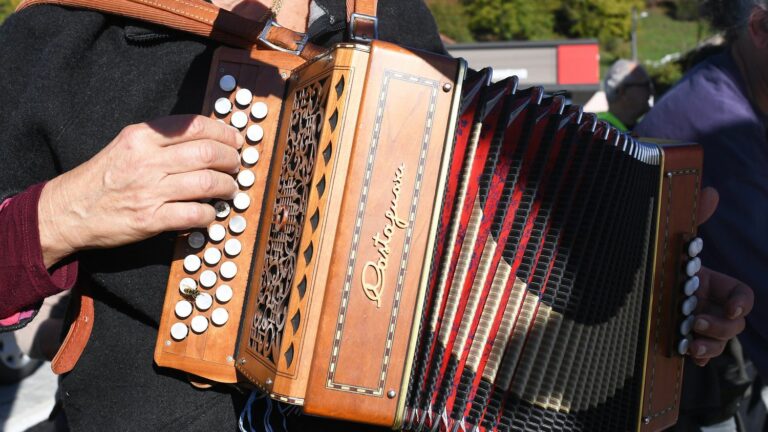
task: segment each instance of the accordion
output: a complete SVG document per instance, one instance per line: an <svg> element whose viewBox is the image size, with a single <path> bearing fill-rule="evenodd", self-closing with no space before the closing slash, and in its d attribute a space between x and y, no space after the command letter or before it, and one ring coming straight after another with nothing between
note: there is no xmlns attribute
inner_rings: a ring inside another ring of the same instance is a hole
<svg viewBox="0 0 768 432"><path fill-rule="evenodd" d="M520 89L514 77L492 85L489 70L469 71L464 61L375 41L370 44L342 44L309 62L282 52L220 48L213 61L204 113L240 129L247 139L237 180L242 191L231 201L216 201L217 221L206 229L181 233L177 242L155 352L156 364L185 371L198 381L250 384L282 402L302 406L305 413L409 430L522 430L649 431L662 429L676 422L685 352L690 339L701 244L695 237L702 157L697 145L642 143L539 88Z"/></svg>

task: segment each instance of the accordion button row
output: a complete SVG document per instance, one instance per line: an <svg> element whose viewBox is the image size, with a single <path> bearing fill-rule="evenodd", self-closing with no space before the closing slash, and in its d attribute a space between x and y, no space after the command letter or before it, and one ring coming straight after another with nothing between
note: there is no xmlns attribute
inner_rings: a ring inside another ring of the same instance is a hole
<svg viewBox="0 0 768 432"><path fill-rule="evenodd" d="M693 339L691 334L696 317L693 315L698 305L698 299L695 295L700 285L700 279L698 275L702 265L701 260L698 256L703 251L703 240L700 238L695 238L688 243L686 250L689 259L685 264L685 273L688 278L683 285L683 293L685 297L680 307L680 311L684 317L679 326L679 331L682 338L678 342L676 349L680 355L686 355Z"/></svg>

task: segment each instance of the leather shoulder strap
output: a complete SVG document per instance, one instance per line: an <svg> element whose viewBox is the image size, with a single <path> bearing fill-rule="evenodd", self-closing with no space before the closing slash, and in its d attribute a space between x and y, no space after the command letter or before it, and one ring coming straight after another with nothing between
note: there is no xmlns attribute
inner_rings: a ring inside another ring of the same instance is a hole
<svg viewBox="0 0 768 432"><path fill-rule="evenodd" d="M322 48L306 43L306 35L298 33L278 25L273 21L257 22L233 13L201 0L24 0L17 6L17 11L38 4L52 4L94 10L141 20L187 32L215 40L224 44L250 49L257 45L283 51L292 52L305 58L311 58L323 52Z"/></svg>
<svg viewBox="0 0 768 432"><path fill-rule="evenodd" d="M378 38L377 0L346 0L346 7L349 38L354 41L369 42Z"/></svg>

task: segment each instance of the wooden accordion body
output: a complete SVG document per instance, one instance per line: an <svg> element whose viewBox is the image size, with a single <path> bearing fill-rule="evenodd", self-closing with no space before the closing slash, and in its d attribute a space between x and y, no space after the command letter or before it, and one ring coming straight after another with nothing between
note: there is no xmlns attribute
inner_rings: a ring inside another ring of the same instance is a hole
<svg viewBox="0 0 768 432"><path fill-rule="evenodd" d="M203 246L188 233L179 236L155 352L156 362L214 382L248 382L280 401L302 406L305 413L405 429L641 431L660 430L676 422L682 375L683 308L687 242L695 236L701 153L694 145L663 146L635 141L538 88L519 90L515 78L489 85L489 71L471 72L462 61L375 41L371 45L343 44L306 64L287 54L220 48L212 66L205 112L228 123L245 112L250 140L244 149L256 148L261 157L242 168L252 172L256 181L243 187L240 205L230 203L217 222L226 232L225 239L206 237ZM268 115L247 115L257 102L268 107ZM230 255L224 245L238 239L242 251ZM231 102L231 113L213 109L222 98ZM232 298L216 296L222 284L232 288ZM226 75L237 80L234 90L220 84ZM192 313L179 313L178 303L193 303ZM238 96L245 87L253 94L249 104ZM202 316L209 325L195 327L191 321ZM208 295L213 301L201 308L196 301ZM255 124L265 133L250 135ZM171 333L174 325L191 331Z"/></svg>

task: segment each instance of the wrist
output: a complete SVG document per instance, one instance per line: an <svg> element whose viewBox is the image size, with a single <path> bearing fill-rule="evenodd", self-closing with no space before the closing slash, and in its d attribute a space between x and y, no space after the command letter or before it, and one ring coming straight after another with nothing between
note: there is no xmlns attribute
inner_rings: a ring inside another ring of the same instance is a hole
<svg viewBox="0 0 768 432"><path fill-rule="evenodd" d="M39 237L44 265L49 268L61 260L80 249L67 233L72 233L74 224L70 221L72 212L67 209L66 205L68 201L60 187L61 177L57 177L48 182L42 189L38 203L38 223Z"/></svg>

